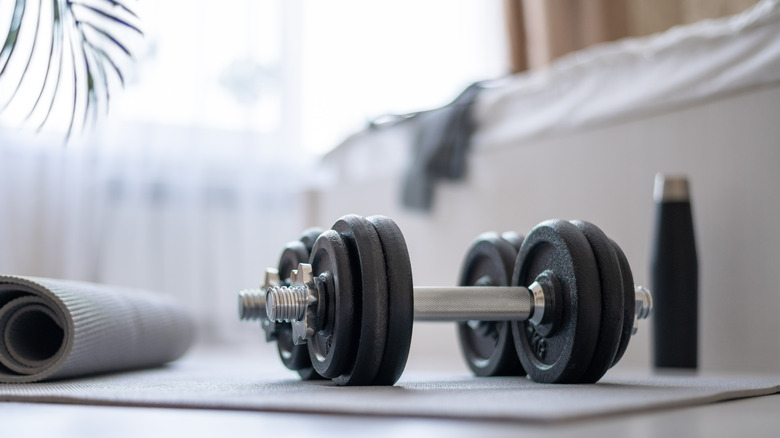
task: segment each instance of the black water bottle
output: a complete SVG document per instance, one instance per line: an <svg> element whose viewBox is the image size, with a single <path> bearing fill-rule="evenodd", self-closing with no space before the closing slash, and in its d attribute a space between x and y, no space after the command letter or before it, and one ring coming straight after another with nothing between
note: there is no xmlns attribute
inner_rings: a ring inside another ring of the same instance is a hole
<svg viewBox="0 0 780 438"><path fill-rule="evenodd" d="M655 181L654 197L656 204L656 213L651 262L652 288L654 303L654 358L655 368L681 368L696 369L698 364L698 267L688 178L658 174Z"/></svg>

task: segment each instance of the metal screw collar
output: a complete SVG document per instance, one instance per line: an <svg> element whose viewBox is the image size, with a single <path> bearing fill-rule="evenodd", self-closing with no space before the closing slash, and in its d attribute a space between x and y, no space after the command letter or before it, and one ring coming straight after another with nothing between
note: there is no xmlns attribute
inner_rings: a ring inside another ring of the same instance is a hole
<svg viewBox="0 0 780 438"><path fill-rule="evenodd" d="M529 320L534 326L539 325L542 321L544 317L545 313L545 298L544 291L541 285L537 282L533 282L529 287L530 292L531 290L533 301L533 310L531 318Z"/></svg>
<svg viewBox="0 0 780 438"><path fill-rule="evenodd" d="M314 335L316 329L315 325L316 319L316 304L318 300L318 293L312 273L311 264L300 263L297 269L292 271L290 279L290 286L273 286L266 289L265 297L266 313L269 321L282 322L290 322L292 326L293 341L296 345L303 344Z"/></svg>
<svg viewBox="0 0 780 438"><path fill-rule="evenodd" d="M649 290L642 286L637 286L635 290L635 314L634 323L632 331L632 335L636 334L638 327L638 320L647 318L652 314L653 308L653 301L652 296Z"/></svg>

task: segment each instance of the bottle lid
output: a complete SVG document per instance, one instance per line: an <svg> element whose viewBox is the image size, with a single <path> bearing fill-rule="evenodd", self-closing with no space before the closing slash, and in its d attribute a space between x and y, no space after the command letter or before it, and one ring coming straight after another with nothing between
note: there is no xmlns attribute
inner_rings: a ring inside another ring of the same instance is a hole
<svg viewBox="0 0 780 438"><path fill-rule="evenodd" d="M690 201L689 184L687 177L680 175L667 175L660 173L655 176L654 199L656 203L665 202L686 202Z"/></svg>

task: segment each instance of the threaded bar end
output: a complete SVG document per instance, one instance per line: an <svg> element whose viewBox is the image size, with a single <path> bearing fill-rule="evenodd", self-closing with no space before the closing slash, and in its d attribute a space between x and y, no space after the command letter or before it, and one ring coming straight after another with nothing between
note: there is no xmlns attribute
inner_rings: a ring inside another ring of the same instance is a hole
<svg viewBox="0 0 780 438"><path fill-rule="evenodd" d="M238 310L240 320L261 320L266 318L266 302L265 291L258 289L247 289L239 292Z"/></svg>
<svg viewBox="0 0 780 438"><path fill-rule="evenodd" d="M307 297L307 288L300 286L295 286L289 287L285 286L269 288L266 294L266 311L269 319L274 321L281 322L299 321L303 319L308 302Z"/></svg>
<svg viewBox="0 0 780 438"><path fill-rule="evenodd" d="M653 309L653 300L650 291L643 287L640 286L635 289L636 303L636 315L637 319L645 319L649 317L652 313Z"/></svg>

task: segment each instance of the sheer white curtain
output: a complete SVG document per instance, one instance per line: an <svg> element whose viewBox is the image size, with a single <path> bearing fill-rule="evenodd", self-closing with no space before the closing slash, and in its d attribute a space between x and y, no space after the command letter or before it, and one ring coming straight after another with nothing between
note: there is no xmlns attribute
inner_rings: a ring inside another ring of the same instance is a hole
<svg viewBox="0 0 780 438"><path fill-rule="evenodd" d="M115 149L107 151L101 139L65 148L52 148L39 138L32 139L1 132L0 181L0 272L74 279L147 288L176 296L196 315L202 340L234 340L240 327L236 315L236 291L259 285L265 266L273 266L283 245L307 227L306 178L298 177L308 172L304 163L259 153L242 134L155 126L110 133ZM216 149L212 145L226 143L242 146Z"/></svg>

